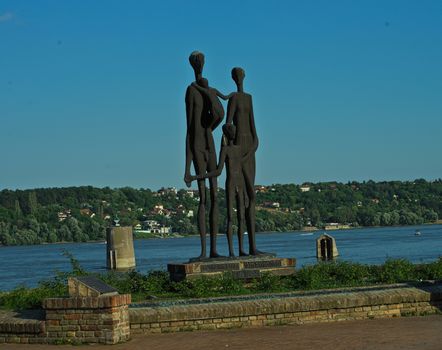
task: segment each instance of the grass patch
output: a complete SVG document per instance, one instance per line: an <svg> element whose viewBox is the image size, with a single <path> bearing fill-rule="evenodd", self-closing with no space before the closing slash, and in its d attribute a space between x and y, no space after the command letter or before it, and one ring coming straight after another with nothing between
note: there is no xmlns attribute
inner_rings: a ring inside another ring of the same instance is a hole
<svg viewBox="0 0 442 350"><path fill-rule="evenodd" d="M433 262L426 264L414 264L404 259L390 259L381 265L367 265L342 261L328 262L320 262L314 265L301 267L293 276L275 276L266 274L260 278L247 283L234 279L232 275L228 273L211 278L205 277L179 282L173 282L169 280L168 273L163 271L152 271L146 274L134 271L125 273L109 272L101 274L92 274L115 288L121 293L131 293L133 301L156 299L164 300L171 299L196 298L279 292L287 292L301 290L310 290L364 286L386 283L413 282L417 283L423 280L442 280L442 257ZM40 282L36 288L19 287L9 292L0 292L0 308L15 309L41 308L42 300L49 297L58 297L67 295L66 281L69 276L83 275L87 273L69 252L63 254L71 260L72 272L66 273L58 273L54 278Z"/></svg>

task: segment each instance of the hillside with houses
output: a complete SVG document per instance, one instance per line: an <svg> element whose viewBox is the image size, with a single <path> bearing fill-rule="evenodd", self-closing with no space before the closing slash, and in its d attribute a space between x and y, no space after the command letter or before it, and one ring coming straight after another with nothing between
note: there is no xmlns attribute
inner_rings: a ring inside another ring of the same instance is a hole
<svg viewBox="0 0 442 350"><path fill-rule="evenodd" d="M197 233L196 221L199 199L198 191L172 188L162 188L156 191L126 187L117 189L82 186L83 187L52 188L25 190L1 190L0 195L0 245L17 245L62 242L83 242L105 239L105 228L111 225L113 219L119 218L121 225L131 225L134 229L135 237L165 237L178 234L185 235ZM256 222L257 231L285 231L327 229L339 229L364 226L378 226L411 225L437 222L442 216L442 180L430 181L420 179L415 181L365 182L355 182L343 183L333 182L256 186L257 201ZM223 189L219 189L218 198L220 209L220 232L225 232L225 194Z"/></svg>

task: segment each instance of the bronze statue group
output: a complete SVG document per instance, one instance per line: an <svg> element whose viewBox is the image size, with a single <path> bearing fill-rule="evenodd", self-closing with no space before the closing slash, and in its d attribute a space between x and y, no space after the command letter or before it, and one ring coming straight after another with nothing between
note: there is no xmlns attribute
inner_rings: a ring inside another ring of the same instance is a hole
<svg viewBox="0 0 442 350"><path fill-rule="evenodd" d="M187 122L186 147L186 160L184 180L189 187L192 181L197 180L199 193L199 205L197 217L201 243L201 252L199 259L206 259L206 190L205 179L208 178L210 186L210 210L209 214L210 246L210 257L215 258L221 256L217 253L216 244L218 225L217 178L226 164L226 179L227 237L230 257L234 257L233 240L233 217L235 202L237 211L239 256L265 254L256 249L255 232L255 155L258 145L258 138L256 133L251 95L244 92L243 85L245 73L242 68L236 67L232 69L232 77L237 87L237 91L226 96L210 86L207 80L202 75L204 64L204 54L195 50L188 59L195 73L195 82L188 86L185 97ZM221 124L225 114L224 109L219 97L228 101L226 123L222 126L223 134L218 163L217 161L215 145L212 132ZM247 230L249 245L248 254L244 251L243 235ZM195 169L196 175L192 176L190 170L192 162Z"/></svg>

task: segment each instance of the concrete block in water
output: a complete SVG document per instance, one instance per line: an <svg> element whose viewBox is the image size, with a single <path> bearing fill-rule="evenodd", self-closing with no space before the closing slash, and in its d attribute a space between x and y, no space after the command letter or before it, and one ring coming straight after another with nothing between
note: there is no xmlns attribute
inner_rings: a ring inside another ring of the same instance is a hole
<svg viewBox="0 0 442 350"><path fill-rule="evenodd" d="M132 227L118 226L107 228L107 268L115 270L122 270L134 268L136 266L134 250L133 239L133 234Z"/></svg>
<svg viewBox="0 0 442 350"><path fill-rule="evenodd" d="M324 260L330 260L334 259L338 256L339 256L338 250L336 244L335 238L327 234L324 234L317 238L316 243L316 251L317 259Z"/></svg>

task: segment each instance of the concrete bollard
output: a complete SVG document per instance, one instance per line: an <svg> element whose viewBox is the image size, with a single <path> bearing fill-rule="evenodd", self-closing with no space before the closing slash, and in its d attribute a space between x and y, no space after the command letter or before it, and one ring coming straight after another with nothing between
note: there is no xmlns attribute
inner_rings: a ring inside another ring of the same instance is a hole
<svg viewBox="0 0 442 350"><path fill-rule="evenodd" d="M336 244L335 238L327 234L324 234L317 238L316 243L316 251L317 259L322 260L332 260L336 258L339 254L338 251Z"/></svg>
<svg viewBox="0 0 442 350"><path fill-rule="evenodd" d="M134 250L132 227L115 226L113 227L107 228L107 268L111 270L125 270L134 268L136 266Z"/></svg>

